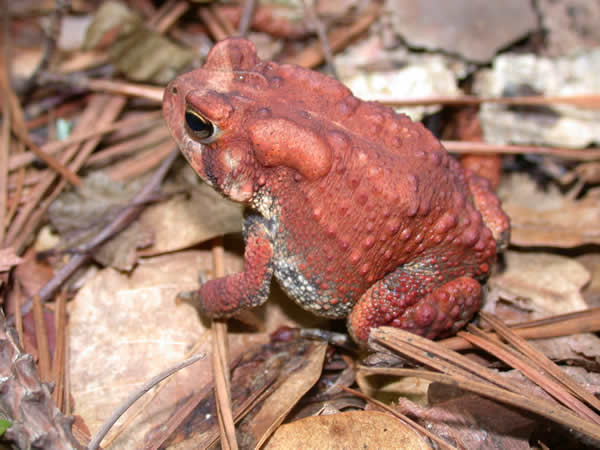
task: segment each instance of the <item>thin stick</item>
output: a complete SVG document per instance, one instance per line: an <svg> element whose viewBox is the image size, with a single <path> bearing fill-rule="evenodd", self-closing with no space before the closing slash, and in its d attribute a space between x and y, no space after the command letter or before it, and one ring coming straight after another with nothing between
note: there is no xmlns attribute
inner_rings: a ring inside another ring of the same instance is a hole
<svg viewBox="0 0 600 450"><path fill-rule="evenodd" d="M80 178L68 168L66 167L51 155L47 153L30 139L28 135L22 132L15 126L13 126L13 131L15 134L30 150L33 153L45 162L50 167L75 186L79 186L83 183Z"/></svg>
<svg viewBox="0 0 600 450"><path fill-rule="evenodd" d="M6 214L8 209L7 205L8 201L8 168L7 162L9 158L9 151L11 144L10 128L11 124L10 104L7 98L4 98L2 102L2 113L3 117L2 136L2 141L0 151L0 244L4 239L7 225Z"/></svg>
<svg viewBox="0 0 600 450"><path fill-rule="evenodd" d="M529 359L536 361L542 370L547 374L552 377L574 395L580 399L587 402L596 409L600 411L600 401L592 394L583 388L562 370L544 354L525 340L517 335L504 325L502 321L490 314L485 313L481 313L482 319L493 327L498 334ZM585 411L589 418L600 425L600 417L593 411L590 416L589 411Z"/></svg>
<svg viewBox="0 0 600 450"><path fill-rule="evenodd" d="M234 26L231 23L228 18L223 15L219 9L215 6L215 2L212 2L209 6L210 11L212 12L213 16L218 22L221 28L227 36L232 36L236 35L236 31Z"/></svg>
<svg viewBox="0 0 600 450"><path fill-rule="evenodd" d="M235 432L235 428L231 404L229 356L227 328L227 321L213 320L212 325L213 334L212 345L213 355L212 359L218 417L220 426L221 442L221 446L225 449L237 450L238 447ZM224 251L221 238L213 247L213 273L216 278L225 276L224 265Z"/></svg>
<svg viewBox="0 0 600 450"><path fill-rule="evenodd" d="M356 18L355 22L349 25L337 27L328 33L328 40L332 51L339 51L349 42L358 35L364 31L379 17L380 13L381 7L378 3L374 2L362 12L360 16ZM302 51L292 57L283 58L281 62L288 63L293 63L301 66L310 68L318 66L324 60L324 55L320 41L315 44L307 47Z"/></svg>
<svg viewBox="0 0 600 450"><path fill-rule="evenodd" d="M239 24L238 25L238 35L243 37L247 36L249 30L252 22L256 5L256 0L245 0L243 9Z"/></svg>
<svg viewBox="0 0 600 450"><path fill-rule="evenodd" d="M510 325L509 326L515 334L525 339L539 339L564 336L574 334L600 331L600 308L592 308L587 310L559 315L537 320ZM454 350L465 350L473 348L474 346L459 336L445 339L437 342L445 347ZM487 333L491 336L496 336L495 333Z"/></svg>
<svg viewBox="0 0 600 450"><path fill-rule="evenodd" d="M304 11L309 19L313 24L316 30L319 41L320 41L323 54L327 67L332 76L339 80L339 77L334 62L333 55L326 29L316 13L314 5L314 0L303 0Z"/></svg>
<svg viewBox="0 0 600 450"><path fill-rule="evenodd" d="M508 365L518 370L525 376L548 393L558 401L582 417L598 424L600 424L598 416L589 408L583 403L576 398L548 374L545 374L539 364L528 364L523 355L515 351L507 346L495 341L482 333L479 335L480 330L475 327L470 328L471 333L460 332L463 337Z"/></svg>
<svg viewBox="0 0 600 450"><path fill-rule="evenodd" d="M16 301L15 304L15 326L21 348L25 348L24 345L24 335L23 320L23 316L21 312L21 307L23 299L23 295L20 282L16 282L14 286L14 293Z"/></svg>
<svg viewBox="0 0 600 450"><path fill-rule="evenodd" d="M88 445L88 450L96 450L110 429L115 423L136 401L153 387L171 375L205 357L205 354L198 354L162 372L143 385L128 397L124 402L100 428L93 437Z"/></svg>
<svg viewBox="0 0 600 450"><path fill-rule="evenodd" d="M490 144L482 142L454 141L443 140L442 143L448 151L459 153L510 154L536 154L557 156L569 160L594 161L600 159L600 148L577 149L533 146Z"/></svg>
<svg viewBox="0 0 600 450"><path fill-rule="evenodd" d="M39 147L47 154L54 154L74 144L78 144L91 138L98 137L117 130L142 124L145 124L150 127L159 123L160 116L160 112L156 111L148 114L144 114L140 117L124 119L116 121L108 125L99 127L89 131L73 135L64 140L49 142ZM28 164L35 160L35 155L31 152L21 154L12 156L9 160L9 169L12 170L19 168Z"/></svg>
<svg viewBox="0 0 600 450"><path fill-rule="evenodd" d="M51 371L50 354L48 342L48 338L44 315L44 308L39 296L35 295L33 299L33 312L35 327L35 336L37 345L38 357L38 363L41 381L50 381L51 377Z"/></svg>
<svg viewBox="0 0 600 450"><path fill-rule="evenodd" d="M169 383L177 381L172 378L152 391L151 395L147 396L147 398L140 407L126 418L123 421L118 427L104 443L104 448L109 448L115 440L119 438L126 429L144 412L169 384ZM202 341L198 341L190 351L185 353L184 358L187 359L198 353L199 349L202 345Z"/></svg>
<svg viewBox="0 0 600 450"><path fill-rule="evenodd" d="M198 9L198 13L204 24L215 41L219 41L224 39L228 37L228 33L219 22L214 13L209 7L202 7Z"/></svg>
<svg viewBox="0 0 600 450"><path fill-rule="evenodd" d="M466 95L454 97L444 96L438 96L408 99L388 100L382 100L381 103L391 106L397 107L431 105L438 105L440 104L452 106L467 105L479 105L485 103L508 105L538 105L543 106L557 104L567 104L580 107L593 109L600 108L600 95L594 94L588 94L584 95L562 96L529 96L507 97L481 97Z"/></svg>
<svg viewBox="0 0 600 450"><path fill-rule="evenodd" d="M52 398L59 409L63 412L64 389L65 361L66 339L66 295L62 293L56 298L55 323L56 338L55 351L52 366L52 380L55 384L55 388L52 394Z"/></svg>

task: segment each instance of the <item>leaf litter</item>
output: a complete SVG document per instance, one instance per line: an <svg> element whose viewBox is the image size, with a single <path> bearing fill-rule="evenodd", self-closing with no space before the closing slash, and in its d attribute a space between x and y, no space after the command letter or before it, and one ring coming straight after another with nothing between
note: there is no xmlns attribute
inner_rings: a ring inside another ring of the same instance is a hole
<svg viewBox="0 0 600 450"><path fill-rule="evenodd" d="M463 350L475 362L467 363L445 352L443 356L479 375L490 367L501 377L519 380L520 393L498 378L473 380L460 370L443 377L421 370L410 347L392 355L374 344L373 370L404 366L404 375L368 375L355 367L364 355L307 339L280 327L329 328L332 324L298 310L275 288L272 302L231 322L229 338L232 396L230 408L240 447L288 448L313 442L324 449L368 444L383 448L391 442L426 449L428 436L342 389L353 385L420 424L452 446L471 448L526 448L536 445L591 444L597 436L594 414L582 417L562 405L554 416L546 406L557 401L542 389L546 382L540 354L546 355L578 385L591 392L600 392L596 314L591 308L599 305L598 162L569 149L596 151L599 86L595 77L600 40L592 25L599 10L594 2L575 0L497 3L468 0L441 6L426 0L387 0L382 8L375 2L314 2L295 2L274 6L262 1L253 15L251 37L267 57L315 67L327 58L317 37L320 27L328 33L336 71L358 96L390 102L423 101L404 109L439 135L471 140L472 167L482 167L477 143L499 144L508 156L491 158L490 177L500 180L499 193L513 226L511 245L488 284L485 310L511 326L535 320L528 334L549 327L543 321L558 320L553 327L561 331L570 314L589 314L578 330L571 319L566 336L529 340L541 353L527 361L514 346L484 344L489 329L484 319L464 337L485 346L487 353ZM72 448L74 435L83 445L129 394L153 376L195 352L212 353L209 325L189 305L176 302L176 292L197 287L200 274L210 279L216 272L209 249L225 234L225 274L242 270L241 208L217 196L180 161L173 165L161 188L141 206L141 214L107 242L88 251L94 262L85 261L47 302L33 301L37 316L19 313L77 253L77 248L97 236L126 207L174 147L158 117L160 88L176 74L199 65L214 40L232 33L245 18L245 1L225 5L170 2L158 9L150 2L136 2L134 7L107 1L98 9L92 2L82 2L57 10L10 4L10 31L10 77L3 76L2 87L14 101L3 104L2 123L21 131L2 133L6 164L0 176L4 223L0 260L5 312L25 350L36 358L40 373L52 372L62 413L78 418L62 437L64 448ZM215 444L220 437L209 357L181 371L146 395L118 423L103 442L104 447L189 448ZM511 353L540 374L531 381L501 358ZM511 149L510 144L557 146L561 153L547 154ZM7 435L24 444L34 423L25 423ZM445 344L425 342L422 365ZM40 34L39 20L60 25L58 34ZM133 83L154 83L158 88L140 84L129 102L122 95ZM69 129L73 130L63 146L58 128ZM553 423L579 427L579 436ZM482 16L488 17L485 29L474 28ZM68 314L59 313L66 297ZM55 415L47 423L63 423ZM486 98L471 104L473 96Z"/></svg>

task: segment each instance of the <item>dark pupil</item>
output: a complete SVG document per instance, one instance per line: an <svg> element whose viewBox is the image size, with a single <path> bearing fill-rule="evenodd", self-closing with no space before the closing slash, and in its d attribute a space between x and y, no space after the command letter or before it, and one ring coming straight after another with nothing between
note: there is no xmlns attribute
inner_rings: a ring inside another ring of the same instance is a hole
<svg viewBox="0 0 600 450"><path fill-rule="evenodd" d="M198 138L203 139L207 138L211 136L213 132L213 128L212 123L204 119L195 113L186 110L185 116L185 120L188 127Z"/></svg>

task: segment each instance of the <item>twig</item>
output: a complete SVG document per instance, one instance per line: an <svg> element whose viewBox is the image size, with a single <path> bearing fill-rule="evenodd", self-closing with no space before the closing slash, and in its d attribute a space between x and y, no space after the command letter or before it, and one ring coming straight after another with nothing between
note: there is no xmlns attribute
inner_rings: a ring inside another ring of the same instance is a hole
<svg viewBox="0 0 600 450"><path fill-rule="evenodd" d="M91 90L143 98L160 103L162 100L164 89L155 86L129 83L109 80L93 79L82 81L84 87Z"/></svg>
<svg viewBox="0 0 600 450"><path fill-rule="evenodd" d="M158 123L160 118L160 112L153 112L147 114L145 113L138 117L119 120L105 126L73 135L62 141L55 141L44 144L40 147L46 154L53 154L74 144L77 144L92 138L96 137L128 127L140 125L144 125L144 127L150 127ZM9 169L12 170L19 168L35 160L35 155L32 153L22 153L24 154L14 155L9 159Z"/></svg>
<svg viewBox="0 0 600 450"><path fill-rule="evenodd" d="M208 7L202 7L198 9L198 13L204 24L215 41L219 41L224 39L229 36L228 32L223 27L216 17L213 11Z"/></svg>
<svg viewBox="0 0 600 450"><path fill-rule="evenodd" d="M66 295L63 293L57 296L55 314L55 327L56 335L55 350L52 365L52 380L55 386L52 397L59 410L64 411L63 405L65 380L64 381L66 357L65 359L67 326L66 307Z"/></svg>
<svg viewBox="0 0 600 450"><path fill-rule="evenodd" d="M600 411L600 400L583 388L572 379L547 357L541 352L507 327L497 318L487 313L482 312L480 315L483 320L492 326L497 333L531 361L536 361L538 365L546 374L550 375L573 394L582 400L587 402L596 409ZM589 418L600 425L600 418L597 414L592 413Z"/></svg>
<svg viewBox="0 0 600 450"><path fill-rule="evenodd" d="M156 29L159 33L163 34L167 32L171 27L180 17L186 13L189 8L189 2L180 0L175 3L170 10L166 11L164 15L158 23Z"/></svg>
<svg viewBox="0 0 600 450"><path fill-rule="evenodd" d="M304 11L314 26L321 45L323 54L328 70L334 78L339 79L333 58L333 53L330 46L328 36L325 28L318 16L315 10L314 4L314 0L303 0Z"/></svg>
<svg viewBox="0 0 600 450"><path fill-rule="evenodd" d="M235 428L231 404L231 395L228 340L227 331L227 322L222 320L212 320L213 335L212 342L212 354L213 374L214 378L217 410L220 428L221 440L221 446L225 449L237 450L238 447L235 432ZM221 238L213 247L213 256L214 278L224 277L224 251Z"/></svg>
<svg viewBox="0 0 600 450"><path fill-rule="evenodd" d="M81 179L69 169L62 164L55 158L47 153L30 139L28 135L23 132L15 126L13 126L13 131L18 138L38 157L43 160L46 164L75 186L80 186L82 183Z"/></svg>
<svg viewBox="0 0 600 450"><path fill-rule="evenodd" d="M11 106L10 95L4 94L1 103L3 120L2 129L2 139L0 151L0 245L3 242L8 224L7 218L8 186L8 169L7 164L10 154L11 140L11 136L10 132L12 124L11 115ZM10 20L8 11L2 14L2 45L0 49L0 87L3 92L10 89L10 83L9 76L11 40L9 30Z"/></svg>
<svg viewBox="0 0 600 450"><path fill-rule="evenodd" d="M452 376L460 376L470 379L488 382L508 391L517 392L521 390L508 380L504 378L460 354L452 351L428 339L413 334L403 330L386 327L381 327L371 332L371 337L389 348L418 362L434 369Z"/></svg>
<svg viewBox="0 0 600 450"><path fill-rule="evenodd" d="M328 33L328 40L332 51L339 51L349 42L358 35L364 31L379 17L381 6L378 2L374 2L362 12L355 22L349 25L341 26L334 29ZM301 66L310 68L318 66L324 60L324 53L320 42L315 43L292 57L285 58L280 62L289 63L293 63Z"/></svg>
<svg viewBox="0 0 600 450"><path fill-rule="evenodd" d="M50 354L47 331L45 321L44 312L44 308L39 296L33 296L33 313L35 328L35 335L37 346L39 371L41 380L47 382L51 380L51 371Z"/></svg>
<svg viewBox="0 0 600 450"><path fill-rule="evenodd" d="M12 223L7 236L7 241L20 253L25 247L27 243L45 216L46 210L54 199L60 194L66 185L65 178L61 179L53 190L47 196L47 192L54 183L56 174L46 170L45 178L36 185L31 194L31 200L20 208L19 212ZM97 95L90 102L76 128L75 133L79 133L89 127L97 124L101 126L111 122L119 115L126 103L125 98ZM101 138L94 138L81 145L76 145L68 148L61 156L60 161L64 164L72 160L68 168L76 172L80 168L99 142Z"/></svg>
<svg viewBox="0 0 600 450"><path fill-rule="evenodd" d="M133 178L147 172L158 165L172 150L173 144L170 139L157 145L152 149L144 151L108 168L106 172L111 178L118 181Z"/></svg>
<svg viewBox="0 0 600 450"><path fill-rule="evenodd" d="M84 167L91 167L110 162L110 160L124 157L136 153L142 149L146 149L159 144L170 138L169 130L158 121L155 127L144 134L134 138L108 146L90 156L86 162Z"/></svg>
<svg viewBox="0 0 600 450"><path fill-rule="evenodd" d="M396 107L431 105L437 105L441 104L450 106L471 105L479 105L485 103L520 106L529 106L561 104L567 104L584 108L595 109L600 108L600 95L594 94L588 94L584 95L560 96L529 96L507 97L481 97L466 95L453 97L445 96L437 96L409 99L387 100L381 100L380 103Z"/></svg>
<svg viewBox="0 0 600 450"><path fill-rule="evenodd" d="M573 334L600 331L600 307L572 313L558 315L542 319L515 324L509 326L517 335L525 339L539 339L564 336ZM474 346L458 335L454 337L445 339L437 342L445 347L456 351L474 348ZM494 336L493 332L488 334Z"/></svg>
<svg viewBox="0 0 600 450"><path fill-rule="evenodd" d="M57 47L57 43L60 33L62 18L70 7L70 0L56 0L54 9L50 15L50 20L49 27L43 47L42 57L36 68L24 85L21 90L21 94L26 97L37 84L41 73L47 70L54 55Z"/></svg>
<svg viewBox="0 0 600 450"><path fill-rule="evenodd" d="M205 354L198 354L194 356L159 374L143 385L127 399L123 403L101 427L92 438L87 448L89 450L96 450L99 446L102 440L117 420L142 396L154 386L173 374L205 357Z"/></svg>
<svg viewBox="0 0 600 450"><path fill-rule="evenodd" d="M503 344L495 341L475 327L470 327L470 333L460 332L461 336L468 340L478 347L484 350L515 369L519 370L521 373L543 389L553 397L571 410L577 413L583 418L599 424L599 418L593 411L567 391L550 377L533 365L528 363L522 355ZM534 358L532 362L539 363Z"/></svg>
<svg viewBox="0 0 600 450"><path fill-rule="evenodd" d="M482 142L450 141L444 140L441 142L448 151L459 153L508 154L533 154L550 155L559 157L568 160L594 161L600 159L600 148L576 149L533 146L490 144Z"/></svg>
<svg viewBox="0 0 600 450"><path fill-rule="evenodd" d="M256 6L256 0L245 0L243 9L239 24L238 25L238 35L243 37L247 36L249 30L251 25L255 10Z"/></svg>
<svg viewBox="0 0 600 450"><path fill-rule="evenodd" d="M2 102L2 113L3 117L2 132L2 139L0 151L0 244L4 239L7 224L6 215L8 209L8 166L7 162L9 158L9 154L11 143L10 127L11 123L10 105L8 99L5 97ZM3 71L4 64L0 70Z"/></svg>
<svg viewBox="0 0 600 450"><path fill-rule="evenodd" d="M237 34L235 28L227 17L221 13L221 10L215 6L215 2L211 2L209 8L212 13L214 18L219 22L221 28L227 36L233 36Z"/></svg>
<svg viewBox="0 0 600 450"><path fill-rule="evenodd" d="M104 447L107 448L111 447L112 443L120 437L131 425L137 418L145 412L167 386L172 382L177 383L176 379L171 378L170 380L162 384L153 390L151 394L147 396L146 400L134 411L125 418L113 432L104 442ZM203 344L202 339L195 344L191 350L185 353L184 358L187 359L198 353ZM176 407L177 414L181 412L181 403L179 401ZM168 425L163 423L161 427L161 432L165 432ZM188 404L189 400L197 395L194 394L185 401L184 405ZM146 450L150 450L149 446L145 444L144 449ZM208 388L203 387L203 391L208 392ZM171 421L174 416L170 416ZM153 438L157 436L153 434ZM157 446L155 450L159 449Z"/></svg>

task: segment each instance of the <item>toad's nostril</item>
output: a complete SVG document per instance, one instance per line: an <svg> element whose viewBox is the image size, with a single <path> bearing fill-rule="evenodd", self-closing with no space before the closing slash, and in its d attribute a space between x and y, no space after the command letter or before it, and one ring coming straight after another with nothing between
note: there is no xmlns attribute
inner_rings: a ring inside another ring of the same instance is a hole
<svg viewBox="0 0 600 450"><path fill-rule="evenodd" d="M171 92L173 95L177 95L178 93L177 87L176 86L172 86L171 88Z"/></svg>

